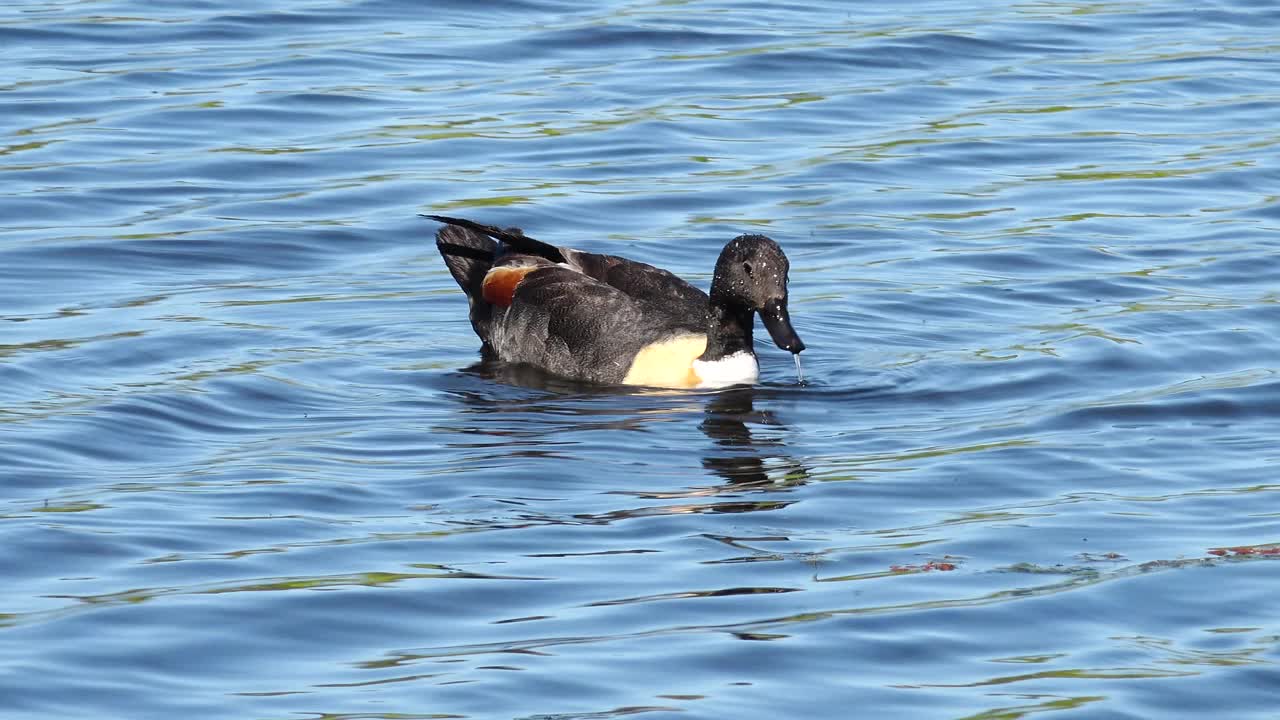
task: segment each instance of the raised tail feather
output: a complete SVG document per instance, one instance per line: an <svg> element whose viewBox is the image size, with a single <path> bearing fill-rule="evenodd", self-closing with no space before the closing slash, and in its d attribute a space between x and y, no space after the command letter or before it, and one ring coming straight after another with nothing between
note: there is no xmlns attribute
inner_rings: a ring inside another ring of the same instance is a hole
<svg viewBox="0 0 1280 720"><path fill-rule="evenodd" d="M452 227L462 228L480 233L505 244L521 253L539 256L557 263L567 262L559 247L526 236L518 228L503 229L460 218L438 215L420 215L422 217L438 221Z"/></svg>
<svg viewBox="0 0 1280 720"><path fill-rule="evenodd" d="M437 232L436 243L446 265L456 282L469 297L479 298L485 276L494 264L498 250L498 243L484 235L458 226L446 225Z"/></svg>
<svg viewBox="0 0 1280 720"><path fill-rule="evenodd" d="M483 234L459 226L447 225L437 232L436 243L446 265L454 279L470 299L469 318L476 333L482 341L482 354L489 358L494 354L489 338L493 312L493 306L483 299L483 286L486 275L492 267L498 254L499 247L496 242Z"/></svg>
<svg viewBox="0 0 1280 720"><path fill-rule="evenodd" d="M470 320L475 331L482 341L482 355L495 358L496 354L490 340L490 331L496 310L494 304L486 298L484 284L487 275L504 252L510 250L520 254L537 256L555 263L564 263L567 259L558 247L527 237L517 228L503 229L463 219L436 215L422 216L446 224L436 234L437 246L452 276L470 299ZM508 293L507 305L511 301Z"/></svg>

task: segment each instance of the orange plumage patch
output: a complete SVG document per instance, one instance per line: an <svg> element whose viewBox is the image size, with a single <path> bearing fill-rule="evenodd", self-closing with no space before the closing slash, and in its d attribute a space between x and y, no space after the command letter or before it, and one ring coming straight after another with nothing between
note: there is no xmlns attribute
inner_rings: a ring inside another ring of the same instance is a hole
<svg viewBox="0 0 1280 720"><path fill-rule="evenodd" d="M482 294L485 301L500 307L507 307L511 305L516 288L526 275L537 267L494 267L486 275L482 285Z"/></svg>

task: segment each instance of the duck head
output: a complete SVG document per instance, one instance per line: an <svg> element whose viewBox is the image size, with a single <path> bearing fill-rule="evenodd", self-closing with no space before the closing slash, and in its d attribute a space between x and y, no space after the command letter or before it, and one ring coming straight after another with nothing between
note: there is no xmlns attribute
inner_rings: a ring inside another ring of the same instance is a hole
<svg viewBox="0 0 1280 720"><path fill-rule="evenodd" d="M708 351L718 334L724 355L742 349L751 350L753 315L758 312L772 339L779 348L798 355L806 347L794 330L789 317L787 288L789 263L779 244L764 235L742 235L727 243L717 262L710 292L713 327L719 319L721 333L710 332ZM744 346L737 349L735 340Z"/></svg>

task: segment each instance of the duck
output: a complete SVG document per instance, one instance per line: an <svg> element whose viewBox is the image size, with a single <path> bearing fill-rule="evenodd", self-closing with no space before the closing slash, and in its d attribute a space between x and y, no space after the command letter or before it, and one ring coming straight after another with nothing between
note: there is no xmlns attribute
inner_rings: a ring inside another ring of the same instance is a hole
<svg viewBox="0 0 1280 720"><path fill-rule="evenodd" d="M729 241L718 256L708 294L668 271L646 263L612 255L592 253L542 242L515 228L503 228L445 215L422 215L443 225L436 234L436 245L450 273L468 299L470 323L480 340L483 358L531 365L556 376L586 383L680 389L709 389L756 383L760 372L752 336L757 313L776 346L792 353L799 373L799 354L806 348L792 325L788 309L789 261L777 242L761 234L742 234Z"/></svg>

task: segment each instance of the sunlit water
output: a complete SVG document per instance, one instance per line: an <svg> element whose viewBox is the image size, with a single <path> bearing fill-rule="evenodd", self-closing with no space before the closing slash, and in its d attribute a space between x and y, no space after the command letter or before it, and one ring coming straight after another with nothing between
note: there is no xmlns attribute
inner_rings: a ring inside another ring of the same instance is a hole
<svg viewBox="0 0 1280 720"><path fill-rule="evenodd" d="M1280 443L1280 11L1273 2L784 3L631 1L156 3L13 2L0 9L0 710L2 718L804 718L1275 717L1280 693ZM761 343L761 385L712 394L588 389L479 361L463 298L439 261L420 211L465 215L555 242L659 263L705 286L718 248L741 231L772 235L791 256L792 316L805 343L803 386L787 354Z"/></svg>

